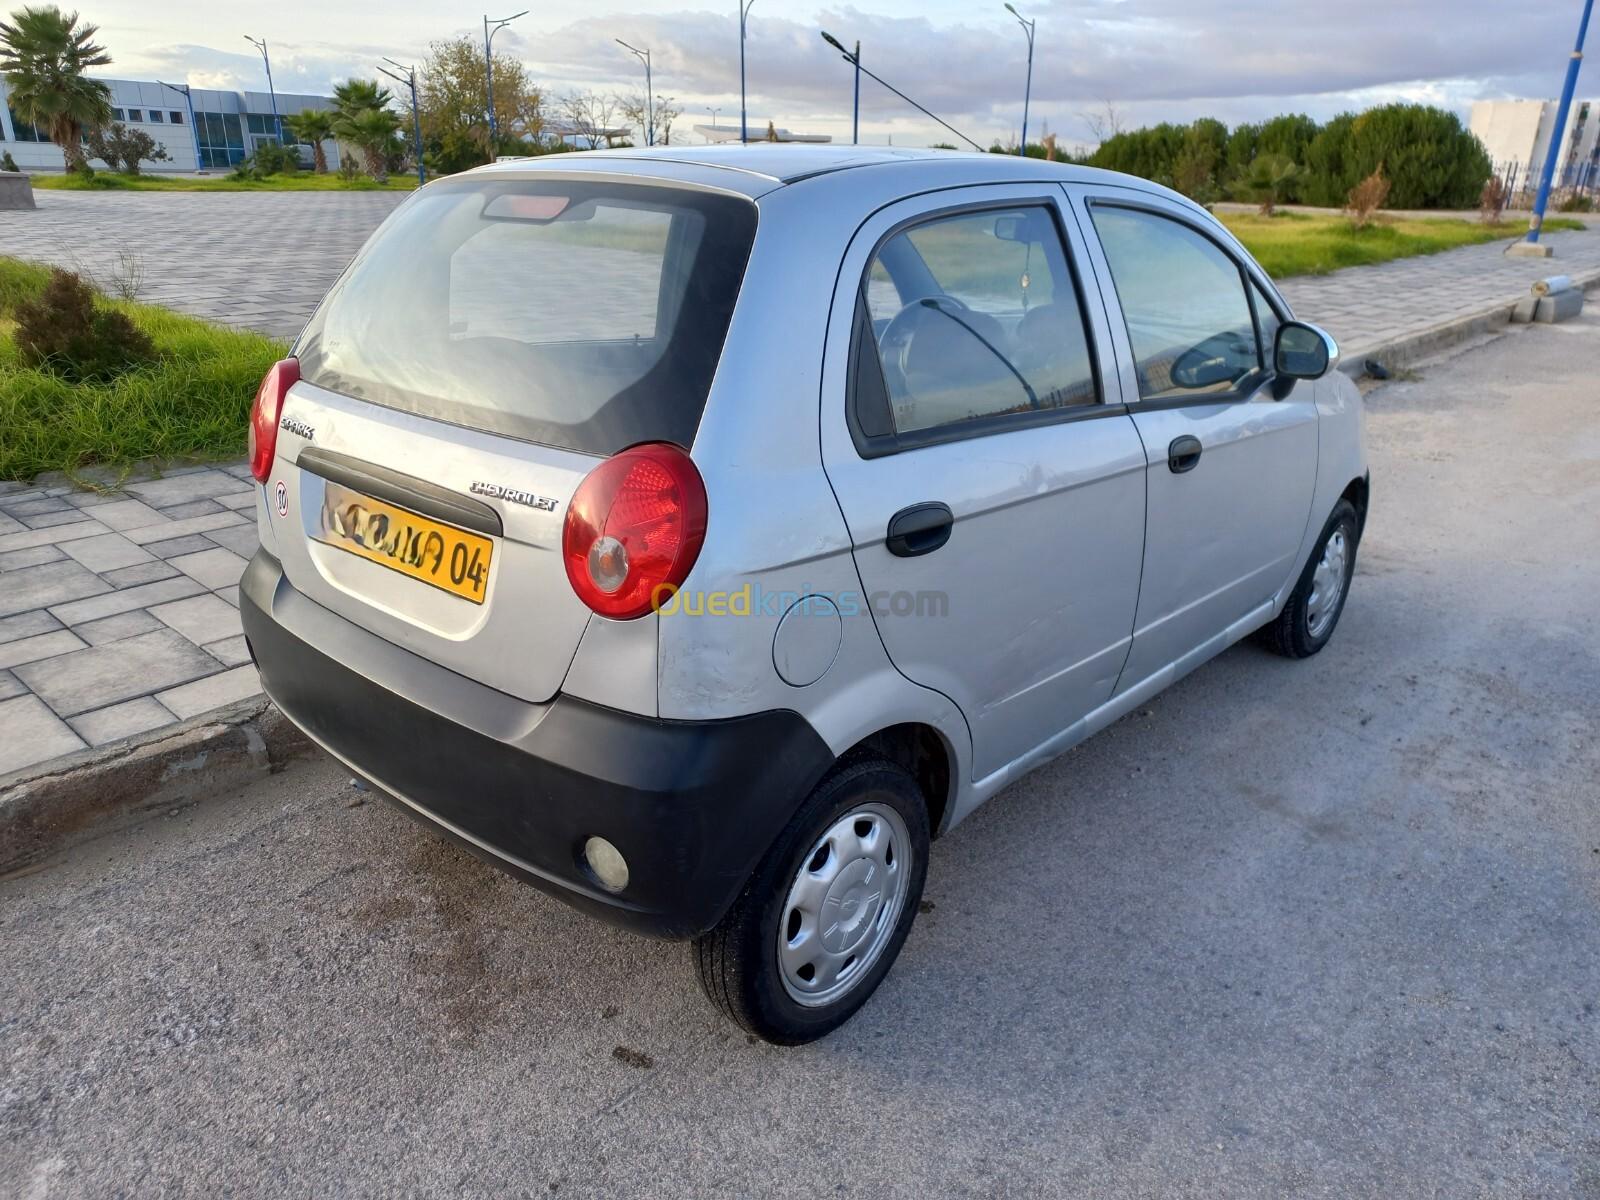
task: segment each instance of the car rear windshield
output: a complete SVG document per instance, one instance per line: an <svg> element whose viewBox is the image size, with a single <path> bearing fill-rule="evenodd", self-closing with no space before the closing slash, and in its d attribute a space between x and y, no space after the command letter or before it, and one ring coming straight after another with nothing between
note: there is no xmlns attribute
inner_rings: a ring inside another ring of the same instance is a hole
<svg viewBox="0 0 1600 1200"><path fill-rule="evenodd" d="M679 188L598 181L479 180L436 182L412 197L383 224L322 303L296 345L303 379L372 403L526 440L605 456L642 441L692 442L724 342L756 227L756 207L746 199Z"/></svg>

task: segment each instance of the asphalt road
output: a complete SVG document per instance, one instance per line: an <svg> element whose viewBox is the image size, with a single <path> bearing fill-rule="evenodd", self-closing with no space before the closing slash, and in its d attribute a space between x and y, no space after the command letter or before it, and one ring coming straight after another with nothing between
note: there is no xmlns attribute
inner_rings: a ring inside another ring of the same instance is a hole
<svg viewBox="0 0 1600 1200"><path fill-rule="evenodd" d="M1375 506L1344 624L1323 656L1295 665L1242 645L991 804L934 849L925 911L885 988L849 1027L824 1043L790 1051L751 1043L717 1018L693 986L683 947L637 940L589 922L437 840L382 802L359 800L325 762L77 847L36 872L0 883L0 1192L10 1196L433 1193L568 1195L1600 1196L1600 631L1600 317L1576 326L1518 331L1369 396Z"/></svg>

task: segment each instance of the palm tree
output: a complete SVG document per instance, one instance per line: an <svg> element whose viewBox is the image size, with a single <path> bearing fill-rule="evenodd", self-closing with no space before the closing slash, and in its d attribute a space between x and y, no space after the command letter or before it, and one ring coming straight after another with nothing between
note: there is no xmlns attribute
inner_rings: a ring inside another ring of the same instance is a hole
<svg viewBox="0 0 1600 1200"><path fill-rule="evenodd" d="M334 115L326 110L309 109L285 118L284 123L290 133L300 141L312 145L314 152L314 169L316 173L327 173L327 162L323 142L334 137Z"/></svg>
<svg viewBox="0 0 1600 1200"><path fill-rule="evenodd" d="M340 137L358 147L365 156L369 173L380 183L386 182L388 175L388 162L401 121L397 114L386 108L365 108L350 117L341 118L336 125Z"/></svg>
<svg viewBox="0 0 1600 1200"><path fill-rule="evenodd" d="M65 16L57 7L26 7L11 15L11 23L0 22L0 68L10 94L10 103L19 118L40 127L61 147L68 170L81 169L87 164L81 142L85 130L99 129L111 121L110 91L104 83L86 78L83 71L113 62L103 48L92 41L98 30L96 25L80 25L77 12Z"/></svg>
<svg viewBox="0 0 1600 1200"><path fill-rule="evenodd" d="M374 81L351 79L334 87L334 109L337 116L353 117L363 110L387 108L393 98L388 88Z"/></svg>

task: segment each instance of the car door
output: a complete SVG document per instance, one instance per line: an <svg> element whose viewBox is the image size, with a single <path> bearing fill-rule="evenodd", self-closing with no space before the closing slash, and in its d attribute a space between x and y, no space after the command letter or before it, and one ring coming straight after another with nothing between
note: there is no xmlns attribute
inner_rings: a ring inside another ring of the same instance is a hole
<svg viewBox="0 0 1600 1200"><path fill-rule="evenodd" d="M1147 192L1075 185L1068 188L1082 223L1112 319L1120 369L1134 390L1129 407L1147 456L1147 523L1143 571L1133 645L1118 691L1133 687L1174 662L1185 669L1223 647L1265 616L1289 577L1309 519L1317 467L1317 415L1312 384L1286 387L1271 374L1271 339L1285 312L1274 291L1235 243L1203 214Z"/></svg>
<svg viewBox="0 0 1600 1200"><path fill-rule="evenodd" d="M1144 521L1144 454L1114 372L1100 369L1112 353L1105 307L1078 267L1077 232L1064 224L1059 189L1016 185L938 193L889 206L863 225L846 253L834 302L824 373L822 440L825 466L849 528L866 604L897 670L956 702L972 730L975 778L986 776L1039 746L1109 698L1128 652L1139 583Z"/></svg>

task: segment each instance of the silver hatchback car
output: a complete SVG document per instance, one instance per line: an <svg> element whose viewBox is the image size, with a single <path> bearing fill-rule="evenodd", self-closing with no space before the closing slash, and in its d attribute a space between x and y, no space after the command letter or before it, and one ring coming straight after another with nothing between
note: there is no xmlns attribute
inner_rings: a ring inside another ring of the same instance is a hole
<svg viewBox="0 0 1600 1200"><path fill-rule="evenodd" d="M363 248L260 390L250 424L262 546L241 581L243 623L267 693L316 742L407 811L513 874L594 915L640 932L690 939L706 995L750 1031L779 1044L810 1041L844 1023L889 972L918 910L930 844L1010 782L1081 741L1248 633L1291 658L1313 655L1329 641L1345 601L1369 500L1361 402L1327 334L1300 322L1240 244L1202 208L1137 178L1012 157L881 149L757 146L593 153L495 165L430 184L398 208Z"/></svg>

